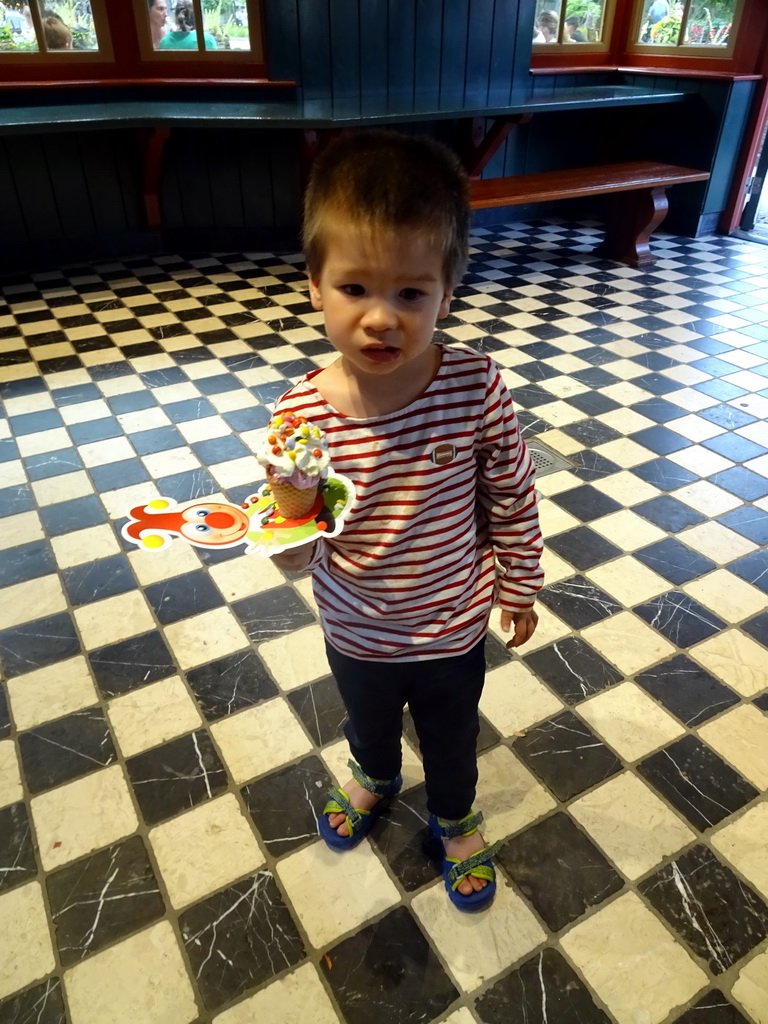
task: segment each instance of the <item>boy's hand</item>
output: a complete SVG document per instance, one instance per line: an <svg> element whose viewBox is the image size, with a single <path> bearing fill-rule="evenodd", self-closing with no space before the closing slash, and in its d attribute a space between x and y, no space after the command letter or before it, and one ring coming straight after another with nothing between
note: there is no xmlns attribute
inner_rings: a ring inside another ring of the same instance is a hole
<svg viewBox="0 0 768 1024"><path fill-rule="evenodd" d="M506 643L507 649L521 646L533 636L538 623L538 616L534 608L524 612L513 613L505 610L501 610L501 628L504 633L508 633L513 622L515 627L513 639Z"/></svg>
<svg viewBox="0 0 768 1024"><path fill-rule="evenodd" d="M314 554L316 542L306 544L291 550L271 556L272 562L281 570L295 571L299 572L307 568Z"/></svg>

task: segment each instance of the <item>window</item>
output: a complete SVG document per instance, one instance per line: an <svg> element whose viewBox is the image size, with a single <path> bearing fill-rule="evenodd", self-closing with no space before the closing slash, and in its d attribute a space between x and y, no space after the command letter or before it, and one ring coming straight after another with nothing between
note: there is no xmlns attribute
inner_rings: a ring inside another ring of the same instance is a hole
<svg viewBox="0 0 768 1024"><path fill-rule="evenodd" d="M637 45L654 47L686 47L728 49L735 34L734 25L740 4L738 0L654 0L643 0L635 38Z"/></svg>
<svg viewBox="0 0 768 1024"><path fill-rule="evenodd" d="M546 1L539 9L534 26L534 44L601 44L604 40L604 23L606 19L606 0L567 0L563 3L559 0L547 5Z"/></svg>
<svg viewBox="0 0 768 1024"><path fill-rule="evenodd" d="M99 51L99 36L89 0L30 0L29 4L4 7L0 4L0 53L40 52L45 53L70 53L76 51Z"/></svg>
<svg viewBox="0 0 768 1024"><path fill-rule="evenodd" d="M145 6L147 23L145 27L149 34L152 50L160 52L167 57L185 51L194 51L199 55L201 51L250 51L258 48L258 36L252 45L252 26L247 3L243 0L146 0Z"/></svg>

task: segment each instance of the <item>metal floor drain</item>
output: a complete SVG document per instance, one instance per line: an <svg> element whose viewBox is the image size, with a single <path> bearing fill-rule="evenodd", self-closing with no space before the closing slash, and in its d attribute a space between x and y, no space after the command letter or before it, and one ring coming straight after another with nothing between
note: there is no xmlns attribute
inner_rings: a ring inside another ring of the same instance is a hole
<svg viewBox="0 0 768 1024"><path fill-rule="evenodd" d="M562 470L574 468L567 459L551 450L538 440L526 440L527 446L536 470L538 477Z"/></svg>

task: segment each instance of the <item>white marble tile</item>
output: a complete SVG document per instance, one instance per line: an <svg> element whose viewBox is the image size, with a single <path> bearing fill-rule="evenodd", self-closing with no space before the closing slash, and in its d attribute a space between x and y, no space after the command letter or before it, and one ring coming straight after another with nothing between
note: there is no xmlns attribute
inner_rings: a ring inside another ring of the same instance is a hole
<svg viewBox="0 0 768 1024"><path fill-rule="evenodd" d="M570 804L568 810L603 851L630 880L638 879L666 858L673 855L696 839L694 832L642 781L631 772L624 772L599 786Z"/></svg>
<svg viewBox="0 0 768 1024"><path fill-rule="evenodd" d="M194 548L182 540L159 550L140 549L136 548L128 553L128 558L139 582L144 586L188 572L200 569L200 561Z"/></svg>
<svg viewBox="0 0 768 1024"><path fill-rule="evenodd" d="M757 549L757 545L746 538L718 523L713 521L709 521L690 528L678 535L680 540L688 546L700 552L718 564L723 565Z"/></svg>
<svg viewBox="0 0 768 1024"><path fill-rule="evenodd" d="M285 691L290 691L314 680L330 674L330 667L327 660L323 634L320 625L311 625L259 645L259 655L263 660L280 687Z"/></svg>
<svg viewBox="0 0 768 1024"><path fill-rule="evenodd" d="M634 683L627 681L601 692L578 706L577 712L625 761L630 762L640 759L659 747L665 746L686 733L684 728Z"/></svg>
<svg viewBox="0 0 768 1024"><path fill-rule="evenodd" d="M116 419L126 434L168 426L171 422L165 411L160 407L156 406L148 408L116 415ZM181 423L178 429L183 433Z"/></svg>
<svg viewBox="0 0 768 1024"><path fill-rule="evenodd" d="M173 907L178 910L264 866L264 858L254 835L250 821L246 819L234 794L227 794L206 802L181 815L150 829L149 839Z"/></svg>
<svg viewBox="0 0 768 1024"><path fill-rule="evenodd" d="M667 424L668 427L687 439L697 443L706 440L723 433L723 428L699 416L693 414L677 418Z"/></svg>
<svg viewBox="0 0 768 1024"><path fill-rule="evenodd" d="M209 471L221 488L226 489L250 483L264 479L264 471L254 456L250 455L208 466Z"/></svg>
<svg viewBox="0 0 768 1024"><path fill-rule="evenodd" d="M241 650L249 646L247 637L231 610L227 607L221 607L166 626L164 630L165 637L183 670L213 661L237 650Z"/></svg>
<svg viewBox="0 0 768 1024"><path fill-rule="evenodd" d="M737 1002L751 1017L755 1024L768 1024L768 949L755 956L740 972L732 988L732 994Z"/></svg>
<svg viewBox="0 0 768 1024"><path fill-rule="evenodd" d="M238 784L244 783L287 763L311 750L312 744L286 701L279 697L223 719L211 725L211 731L226 764Z"/></svg>
<svg viewBox="0 0 768 1024"><path fill-rule="evenodd" d="M42 507L68 500L79 498L93 493L93 487L86 473L80 470L53 477L31 482L31 487L38 504Z"/></svg>
<svg viewBox="0 0 768 1024"><path fill-rule="evenodd" d="M13 739L0 740L0 807L4 807L23 799L23 792L15 743Z"/></svg>
<svg viewBox="0 0 768 1024"><path fill-rule="evenodd" d="M201 465L200 461L190 448L185 446L180 446L174 449L167 450L142 456L141 460L149 473L155 479L179 473L201 471Z"/></svg>
<svg viewBox="0 0 768 1024"><path fill-rule="evenodd" d="M764 900L768 901L768 810L768 801L757 804L736 820L726 825L711 836L711 845L723 857L759 892Z"/></svg>
<svg viewBox="0 0 768 1024"><path fill-rule="evenodd" d="M700 445L694 444L679 451L670 453L667 458L678 465L701 477L706 477L718 472L729 469L732 465L731 461Z"/></svg>
<svg viewBox="0 0 768 1024"><path fill-rule="evenodd" d="M227 601L231 602L285 584L285 579L269 558L253 556L235 558L210 567L209 574Z"/></svg>
<svg viewBox="0 0 768 1024"><path fill-rule="evenodd" d="M31 811L37 834L41 860L45 870L51 870L133 833L139 826L131 795L121 767L112 765L75 781L32 797L30 801Z"/></svg>
<svg viewBox="0 0 768 1024"><path fill-rule="evenodd" d="M765 610L768 605L768 598L758 589L725 569L718 569L685 585L681 588L697 601L704 605L729 624L736 624Z"/></svg>
<svg viewBox="0 0 768 1024"><path fill-rule="evenodd" d="M566 561L552 551L549 547L545 547L542 552L540 563L543 570L546 585L550 585L568 578L572 576L574 572L573 567L569 565ZM541 606L538 606L537 611L540 611Z"/></svg>
<svg viewBox="0 0 768 1024"><path fill-rule="evenodd" d="M707 977L670 933L633 892L628 892L577 925L559 940L563 949L620 1024L660 1024L673 1008L687 1005L708 983ZM638 1008L642 1008L642 1016L638 1017Z"/></svg>
<svg viewBox="0 0 768 1024"><path fill-rule="evenodd" d="M132 591L76 608L73 614L85 647L90 651L120 640L148 632L156 628L154 618L143 594L138 590Z"/></svg>
<svg viewBox="0 0 768 1024"><path fill-rule="evenodd" d="M480 703L480 711L503 736L510 737L520 734L532 725L562 710L564 705L550 690L537 680L534 674L522 661L514 660L488 672Z"/></svg>
<svg viewBox="0 0 768 1024"><path fill-rule="evenodd" d="M5 629L52 615L67 608L67 601L58 575L54 573L7 587L2 589L2 602L0 602L0 629Z"/></svg>
<svg viewBox="0 0 768 1024"><path fill-rule="evenodd" d="M0 1000L44 977L56 968L42 890L39 882L35 881L0 895Z"/></svg>
<svg viewBox="0 0 768 1024"><path fill-rule="evenodd" d="M67 568L114 554L119 553L120 547L113 530L107 523L51 538L51 543L56 561L60 569Z"/></svg>
<svg viewBox="0 0 768 1024"><path fill-rule="evenodd" d="M530 824L557 806L549 793L507 747L499 745L478 758L479 775L475 808L483 813L485 820L481 830L487 843L491 843L509 836Z"/></svg>
<svg viewBox="0 0 768 1024"><path fill-rule="evenodd" d="M633 506L658 496L661 492L655 487L626 470L598 479L592 483L598 490L626 506ZM600 519L590 524L600 532L603 520ZM618 512L611 515L619 515Z"/></svg>
<svg viewBox="0 0 768 1024"><path fill-rule="evenodd" d="M0 531L0 551L37 540L43 539L44 533L38 513L33 510L19 514L5 517L2 524L2 531Z"/></svg>
<svg viewBox="0 0 768 1024"><path fill-rule="evenodd" d="M72 444L70 437L65 427L60 427L52 429L40 431L17 437L16 442L20 453L24 458L70 448Z"/></svg>
<svg viewBox="0 0 768 1024"><path fill-rule="evenodd" d="M113 699L108 705L108 716L123 756L127 758L196 729L203 723L198 707L180 678L174 676L140 688Z"/></svg>
<svg viewBox="0 0 768 1024"><path fill-rule="evenodd" d="M546 939L546 934L523 900L498 872L495 900L489 909L478 915L457 913L446 892L442 879L414 898L412 910L463 991L472 992L496 975L527 955Z"/></svg>
<svg viewBox="0 0 768 1024"><path fill-rule="evenodd" d="M646 601L667 591L670 585L667 581L630 555L625 555L587 571L585 575L602 589L627 607L631 607Z"/></svg>
<svg viewBox="0 0 768 1024"><path fill-rule="evenodd" d="M136 458L136 453L127 437L118 437L89 443L78 446L78 451L86 467L91 468L109 464L127 459Z"/></svg>
<svg viewBox="0 0 768 1024"><path fill-rule="evenodd" d="M25 730L98 703L98 697L84 656L77 657L61 662L7 680L6 685L17 730Z"/></svg>
<svg viewBox="0 0 768 1024"><path fill-rule="evenodd" d="M543 497L538 506L539 518L542 534L546 539L569 529L580 526L580 521L550 500Z"/></svg>
<svg viewBox="0 0 768 1024"><path fill-rule="evenodd" d="M628 469L648 461L654 456L653 452L629 438L619 438L594 447L595 451L624 469Z"/></svg>
<svg viewBox="0 0 768 1024"><path fill-rule="evenodd" d="M705 480L701 480L684 486L671 492L672 497L676 498L705 515L712 517L716 517L741 505L743 500Z"/></svg>
<svg viewBox="0 0 768 1024"><path fill-rule="evenodd" d="M583 629L581 636L626 675L630 676L673 654L675 649L672 645L631 612L625 611Z"/></svg>
<svg viewBox="0 0 768 1024"><path fill-rule="evenodd" d="M752 704L736 706L699 728L700 737L763 793L768 789L768 716Z"/></svg>
<svg viewBox="0 0 768 1024"><path fill-rule="evenodd" d="M193 991L176 937L168 921L162 921L86 959L64 973L64 982L72 1024L189 1024L197 1018L198 1012Z"/></svg>
<svg viewBox="0 0 768 1024"><path fill-rule="evenodd" d="M600 534L625 551L630 552L663 539L666 535L663 531L629 509L623 509L601 518L592 524Z"/></svg>
<svg viewBox="0 0 768 1024"><path fill-rule="evenodd" d="M365 839L356 847L341 854L330 849L321 839L278 861L276 872L292 906L312 945L317 949L325 948L345 933L358 930L370 919L401 901L399 892L371 847L369 839Z"/></svg>
<svg viewBox="0 0 768 1024"><path fill-rule="evenodd" d="M736 629L729 629L721 632L690 649L690 655L712 674L745 697L754 697L768 686L768 661L765 654L765 648Z"/></svg>
<svg viewBox="0 0 768 1024"><path fill-rule="evenodd" d="M156 485L153 481L145 481L141 483L101 493L100 498L111 519L121 519L127 516L132 508L146 505L153 500L161 496Z"/></svg>
<svg viewBox="0 0 768 1024"><path fill-rule="evenodd" d="M310 963L305 963L294 971L271 983L257 993L212 1018L216 1024L287 1024L339 1024L339 1018L322 984L316 967Z"/></svg>
<svg viewBox="0 0 768 1024"><path fill-rule="evenodd" d="M337 786L343 787L352 776L348 765L351 755L348 744L344 738L322 749L322 756ZM424 782L424 773L422 763L408 741L403 737L401 744L402 754L402 763L401 772L403 779L402 793Z"/></svg>

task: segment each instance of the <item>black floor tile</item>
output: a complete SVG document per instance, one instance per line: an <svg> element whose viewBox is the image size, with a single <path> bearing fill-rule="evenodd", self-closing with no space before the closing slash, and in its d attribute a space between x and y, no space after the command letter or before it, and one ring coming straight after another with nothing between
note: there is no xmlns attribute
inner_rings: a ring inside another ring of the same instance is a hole
<svg viewBox="0 0 768 1024"><path fill-rule="evenodd" d="M732 572L747 582L752 584L768 595L768 550L759 550L731 563L728 568Z"/></svg>
<svg viewBox="0 0 768 1024"><path fill-rule="evenodd" d="M580 479L586 481L600 480L604 477L609 476L620 471L621 467L596 452L587 449L571 454L569 458L573 465L573 474Z"/></svg>
<svg viewBox="0 0 768 1024"><path fill-rule="evenodd" d="M708 847L698 845L639 884L640 891L665 918L697 956L705 960L714 975L722 974L758 945L768 934L768 907L750 888L719 861Z"/></svg>
<svg viewBox="0 0 768 1024"><path fill-rule="evenodd" d="M724 526L731 529L755 543L763 547L768 546L768 513L750 505L743 505L719 518L717 521Z"/></svg>
<svg viewBox="0 0 768 1024"><path fill-rule="evenodd" d="M538 600L574 629L580 629L606 618L621 610L622 606L593 583L582 576L578 575L546 587L540 592Z"/></svg>
<svg viewBox="0 0 768 1024"><path fill-rule="evenodd" d="M744 462L750 459L758 457L766 453L766 449L755 443L737 434L728 432L702 442L703 446L736 463Z"/></svg>
<svg viewBox="0 0 768 1024"><path fill-rule="evenodd" d="M144 591L148 601L161 625L167 625L221 606L225 603L222 594L205 571L200 569L147 586Z"/></svg>
<svg viewBox="0 0 768 1024"><path fill-rule="evenodd" d="M749 502L758 500L768 494L768 479L742 466L736 466L718 473L709 478L710 482L715 485L721 487L745 501Z"/></svg>
<svg viewBox="0 0 768 1024"><path fill-rule="evenodd" d="M70 613L63 612L45 618L23 624L0 632L0 650L2 654L3 672L7 678L27 673L73 656L80 653L80 644Z"/></svg>
<svg viewBox="0 0 768 1024"><path fill-rule="evenodd" d="M620 549L585 525L557 535L546 542L550 548L580 571L584 571L617 557L622 553Z"/></svg>
<svg viewBox="0 0 768 1024"><path fill-rule="evenodd" d="M485 647L485 656L486 670L489 671L509 662L514 656L512 652L499 640L490 633L486 636Z"/></svg>
<svg viewBox="0 0 768 1024"><path fill-rule="evenodd" d="M690 446L691 442L687 439L673 430L661 425L657 425L638 431L630 436L631 440L635 441L660 456L664 456Z"/></svg>
<svg viewBox="0 0 768 1024"><path fill-rule="evenodd" d="M230 781L207 731L202 729L136 755L127 760L127 772L143 817L147 824L152 825L181 813L226 790Z"/></svg>
<svg viewBox="0 0 768 1024"><path fill-rule="evenodd" d="M568 710L527 730L525 735L514 740L513 748L529 767L545 784L559 800L566 801L617 773L621 768L621 762L576 715Z"/></svg>
<svg viewBox="0 0 768 1024"><path fill-rule="evenodd" d="M425 787L421 785L399 796L379 818L370 833L373 841L406 892L413 892L442 875L439 841L432 839L427 826L428 818Z"/></svg>
<svg viewBox="0 0 768 1024"><path fill-rule="evenodd" d="M50 536L57 536L106 522L107 518L104 507L96 494L68 501L61 502L41 508L40 514L46 533Z"/></svg>
<svg viewBox="0 0 768 1024"><path fill-rule="evenodd" d="M163 916L166 909L141 836L135 836L123 842L98 851L47 876L46 885L59 955L63 966L69 967L95 952Z"/></svg>
<svg viewBox="0 0 768 1024"><path fill-rule="evenodd" d="M207 1009L214 1009L298 963L305 957L303 942L272 874L265 869L182 911L179 920L183 942Z"/></svg>
<svg viewBox="0 0 768 1024"><path fill-rule="evenodd" d="M88 656L98 687L104 697L111 698L176 674L176 666L160 633L153 631L89 652Z"/></svg>
<svg viewBox="0 0 768 1024"><path fill-rule="evenodd" d="M136 589L137 583L127 558L123 553L91 562L87 562L62 570L61 575L67 595L73 607L114 596Z"/></svg>
<svg viewBox="0 0 768 1024"><path fill-rule="evenodd" d="M96 489L102 493L140 483L150 481L150 475L140 460L136 458L123 460L107 465L92 468L90 472Z"/></svg>
<svg viewBox="0 0 768 1024"><path fill-rule="evenodd" d="M678 533L688 526L697 525L707 521L706 517L689 506L669 495L662 495L634 506L632 510L645 518L660 528L671 533Z"/></svg>
<svg viewBox="0 0 768 1024"><path fill-rule="evenodd" d="M39 540L9 548L4 551L0 564L0 587L4 588L45 576L56 572L56 563L50 543L46 540Z"/></svg>
<svg viewBox="0 0 768 1024"><path fill-rule="evenodd" d="M288 700L316 745L321 747L340 738L343 734L343 726L346 719L346 712L334 678L330 675L308 685L292 691L288 694Z"/></svg>
<svg viewBox="0 0 768 1024"><path fill-rule="evenodd" d="M683 486L696 482L700 477L667 459L661 457L631 468L631 472L641 479L662 491L671 491Z"/></svg>
<svg viewBox="0 0 768 1024"><path fill-rule="evenodd" d="M698 603L681 591L672 591L632 609L646 622L679 648L685 648L701 641L725 628L726 623L709 610Z"/></svg>
<svg viewBox="0 0 768 1024"><path fill-rule="evenodd" d="M622 889L624 882L597 848L566 813L558 812L509 840L498 854L499 861L520 891L531 902L550 930L557 932L581 916L590 907Z"/></svg>
<svg viewBox="0 0 768 1024"><path fill-rule="evenodd" d="M9 805L0 809L0 893L26 883L37 874L38 869L35 857L35 850L28 810L24 802L20 801ZM0 1019L2 1019L2 1010L0 1005Z"/></svg>
<svg viewBox="0 0 768 1024"><path fill-rule="evenodd" d="M518 1021L523 1024L610 1024L609 1018L594 1003L586 987L563 957L553 948L545 948L535 957L497 982L477 1001L476 1009L482 1024L511 1024Z"/></svg>
<svg viewBox="0 0 768 1024"><path fill-rule="evenodd" d="M568 637L526 656L524 660L539 678L550 686L568 704L575 705L590 696L620 681L624 677L580 637Z"/></svg>
<svg viewBox="0 0 768 1024"><path fill-rule="evenodd" d="M688 727L694 728L739 702L739 696L686 656L680 654L636 676L636 682Z"/></svg>
<svg viewBox="0 0 768 1024"><path fill-rule="evenodd" d="M6 1001L0 1001L0 1019L15 1024L64 1024L69 1024L63 1000L61 979L54 976L45 981L11 997Z"/></svg>
<svg viewBox="0 0 768 1024"><path fill-rule="evenodd" d="M675 586L679 586L713 570L717 566L714 562L688 547L676 538L669 537L633 552L634 557Z"/></svg>
<svg viewBox="0 0 768 1024"><path fill-rule="evenodd" d="M719 990L712 990L695 1003L689 1010L675 1020L673 1024L748 1024L747 1020L732 1004L728 1002Z"/></svg>
<svg viewBox="0 0 768 1024"><path fill-rule="evenodd" d="M595 488L587 484L552 496L551 500L583 522L588 522L621 509L621 504Z"/></svg>
<svg viewBox="0 0 768 1024"><path fill-rule="evenodd" d="M685 736L670 746L656 753L638 765L638 771L700 831L705 831L748 803L758 795L757 790L724 762L708 747L693 736Z"/></svg>
<svg viewBox="0 0 768 1024"><path fill-rule="evenodd" d="M30 792L34 794L81 777L115 762L117 755L113 744L109 727L103 711L100 707L91 707L33 728L18 735L19 749L25 777Z"/></svg>
<svg viewBox="0 0 768 1024"><path fill-rule="evenodd" d="M243 788L242 792L245 803L266 849L275 857L280 857L318 838L318 818L328 798L327 791L334 783L319 757L312 756L269 774Z"/></svg>
<svg viewBox="0 0 768 1024"><path fill-rule="evenodd" d="M439 1018L459 995L406 906L399 908L330 949L320 961L320 965L347 1024L419 1024Z"/></svg>
<svg viewBox="0 0 768 1024"><path fill-rule="evenodd" d="M742 624L741 628L747 633L768 648L768 610L756 616L750 620Z"/></svg>
<svg viewBox="0 0 768 1024"><path fill-rule="evenodd" d="M233 603L232 608L245 629L248 636L252 643L264 642L315 622L315 617L290 586L276 588Z"/></svg>
<svg viewBox="0 0 768 1024"><path fill-rule="evenodd" d="M238 651L221 659L185 672L187 681L197 700L204 718L211 722L253 706L277 694L278 690L261 659L252 651Z"/></svg>

